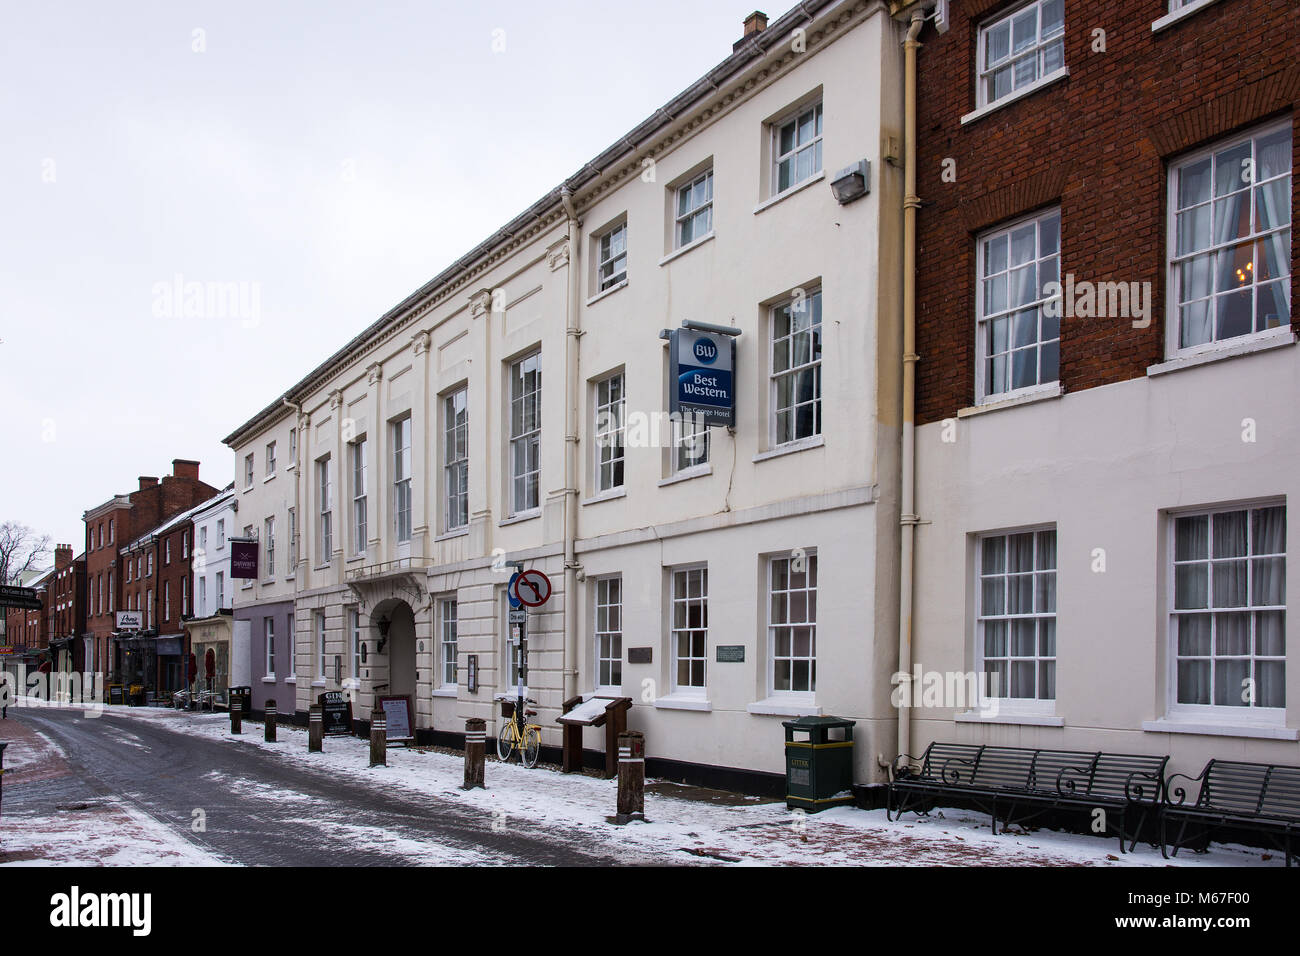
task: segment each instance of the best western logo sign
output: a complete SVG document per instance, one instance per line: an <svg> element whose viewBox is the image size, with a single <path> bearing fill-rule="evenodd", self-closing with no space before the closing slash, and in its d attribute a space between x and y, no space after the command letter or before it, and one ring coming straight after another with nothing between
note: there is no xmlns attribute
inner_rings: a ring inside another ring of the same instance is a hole
<svg viewBox="0 0 1300 956"><path fill-rule="evenodd" d="M116 611L116 626L118 630L139 630L143 628L143 612L138 610Z"/></svg>
<svg viewBox="0 0 1300 956"><path fill-rule="evenodd" d="M734 363L734 341L730 335L687 329L677 329L670 332L670 345L672 385L670 413L695 415L709 426L735 426Z"/></svg>

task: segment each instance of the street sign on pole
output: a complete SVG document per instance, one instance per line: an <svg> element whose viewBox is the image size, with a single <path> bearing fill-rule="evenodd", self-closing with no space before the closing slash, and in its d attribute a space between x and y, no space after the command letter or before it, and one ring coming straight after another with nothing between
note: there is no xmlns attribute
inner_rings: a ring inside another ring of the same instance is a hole
<svg viewBox="0 0 1300 956"><path fill-rule="evenodd" d="M42 604L35 589L31 588L15 586L0 586L0 607L5 607L28 610L42 610Z"/></svg>
<svg viewBox="0 0 1300 956"><path fill-rule="evenodd" d="M536 570L528 570L520 574L514 584L514 593L521 603L527 607L533 608L540 607L548 601L552 591L552 586L550 580L543 572Z"/></svg>

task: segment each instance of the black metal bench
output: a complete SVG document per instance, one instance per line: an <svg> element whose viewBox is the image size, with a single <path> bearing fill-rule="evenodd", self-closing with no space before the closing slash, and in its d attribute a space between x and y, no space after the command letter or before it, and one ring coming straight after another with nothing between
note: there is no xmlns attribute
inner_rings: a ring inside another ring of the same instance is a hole
<svg viewBox="0 0 1300 956"><path fill-rule="evenodd" d="M1050 750L932 742L921 757L901 756L888 790L887 816L895 820L905 812L927 812L943 797L961 797L992 816L992 832L997 833L999 817L1006 823L1025 820L1052 810L1103 811L1105 830L1117 832L1122 852L1135 846L1145 816L1160 808L1167 756ZM1133 828L1128 828L1130 813L1137 815Z"/></svg>
<svg viewBox="0 0 1300 956"><path fill-rule="evenodd" d="M1229 761L1210 759L1197 778L1173 773L1166 783L1166 801L1161 820L1162 852L1167 858L1170 845L1175 856L1179 848L1194 843L1203 846L1214 827L1228 827L1253 830L1276 836L1275 845L1285 853L1286 865L1291 866L1294 855L1291 848L1293 835L1300 832L1300 767ZM1187 787L1172 785L1178 779L1201 784L1195 803L1186 805ZM1178 824L1178 834L1170 842L1166 833L1171 824ZM1186 839L1190 827L1194 833L1193 840Z"/></svg>

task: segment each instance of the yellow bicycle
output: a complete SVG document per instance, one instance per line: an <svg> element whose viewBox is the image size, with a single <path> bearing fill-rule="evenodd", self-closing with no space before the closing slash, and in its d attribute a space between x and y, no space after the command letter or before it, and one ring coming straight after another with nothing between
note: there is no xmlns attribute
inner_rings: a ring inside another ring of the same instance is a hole
<svg viewBox="0 0 1300 956"><path fill-rule="evenodd" d="M536 766L539 757L541 744L541 726L525 719L536 716L537 711L526 709L521 712L517 704L508 708L510 713L503 713L504 722L497 738L497 750L499 759L503 762L508 762L517 750L519 752L521 761L525 767L532 768ZM525 703L536 704L536 700L528 699Z"/></svg>

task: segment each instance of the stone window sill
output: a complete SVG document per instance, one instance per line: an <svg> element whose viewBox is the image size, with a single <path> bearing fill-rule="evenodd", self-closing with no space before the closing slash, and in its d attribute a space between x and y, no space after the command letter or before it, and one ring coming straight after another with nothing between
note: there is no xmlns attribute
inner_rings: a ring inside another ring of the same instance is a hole
<svg viewBox="0 0 1300 956"><path fill-rule="evenodd" d="M1186 720L1160 719L1142 722L1142 730L1146 732L1186 734L1294 741L1300 740L1300 730L1281 726L1271 726L1255 724L1234 724L1197 722Z"/></svg>
<svg viewBox="0 0 1300 956"><path fill-rule="evenodd" d="M1147 376L1152 377L1240 356L1295 345L1296 337L1288 325L1277 330L1241 341L1220 343L1201 351L1177 356L1147 368Z"/></svg>
<svg viewBox="0 0 1300 956"><path fill-rule="evenodd" d="M676 249L664 257L659 261L659 265L663 266L683 255L707 243L715 238L715 232L711 231L705 235L694 240L687 244Z"/></svg>
<svg viewBox="0 0 1300 956"><path fill-rule="evenodd" d="M824 170L811 178L801 183L788 188L783 192L769 198L760 203L754 208L753 213L757 215L798 193L803 191L817 183L824 181L825 177Z"/></svg>
<svg viewBox="0 0 1300 956"><path fill-rule="evenodd" d="M1025 390L1013 396L1003 399L965 408L958 411L957 417L961 419L985 413L1058 398L1065 393L1064 387L1056 383L1050 383L1046 385Z"/></svg>
<svg viewBox="0 0 1300 956"><path fill-rule="evenodd" d="M585 506L606 501L613 500L626 497L626 487L619 487L619 488L604 492L583 500L581 504Z"/></svg>
<svg viewBox="0 0 1300 956"><path fill-rule="evenodd" d="M706 698L699 696L673 694L655 699L654 706L659 709L685 710L689 711L712 712L711 702Z"/></svg>
<svg viewBox="0 0 1300 956"><path fill-rule="evenodd" d="M503 527L535 519L541 516L541 509L535 509L500 520L497 527Z"/></svg>
<svg viewBox="0 0 1300 956"><path fill-rule="evenodd" d="M626 278L607 289L601 291L587 299L586 304L589 307L609 296L627 287L630 282Z"/></svg>
<svg viewBox="0 0 1300 956"><path fill-rule="evenodd" d="M1190 4L1167 14L1159 18L1150 25L1153 33L1159 32L1175 24L1209 6L1219 1L1217 0L1194 0Z"/></svg>
<svg viewBox="0 0 1300 956"><path fill-rule="evenodd" d="M1047 714L1015 713L1000 712L995 714L985 714L979 711L967 711L956 714L953 719L957 722L964 723L1020 725L1025 726L1060 727L1066 725L1063 717Z"/></svg>
<svg viewBox="0 0 1300 956"><path fill-rule="evenodd" d="M753 456L752 461L755 463L786 455L824 446L824 436L818 435L813 437L790 442L759 453Z"/></svg>
<svg viewBox="0 0 1300 956"><path fill-rule="evenodd" d="M1070 72L1067 66L1061 68L1018 90L993 102L980 107L973 111L961 117L960 123L964 125L978 120L998 110L1033 94L1068 77Z"/></svg>
<svg viewBox="0 0 1300 956"><path fill-rule="evenodd" d="M664 487L695 478L703 477L714 473L710 463L684 469L669 477L658 481L658 487Z"/></svg>
<svg viewBox="0 0 1300 956"><path fill-rule="evenodd" d="M813 716L819 716L823 715L823 709L811 699L804 700L794 697L773 696L748 704L747 710L751 715L788 717Z"/></svg>

